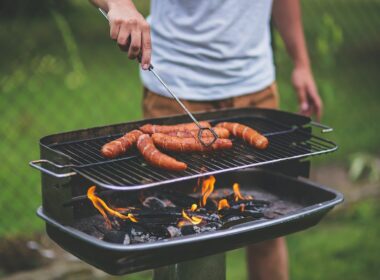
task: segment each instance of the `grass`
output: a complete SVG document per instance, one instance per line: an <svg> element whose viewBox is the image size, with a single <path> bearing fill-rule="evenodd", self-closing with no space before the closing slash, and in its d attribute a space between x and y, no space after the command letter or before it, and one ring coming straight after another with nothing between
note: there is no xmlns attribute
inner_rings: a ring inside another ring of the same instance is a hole
<svg viewBox="0 0 380 280"><path fill-rule="evenodd" d="M28 166L28 161L39 158L38 140L42 136L58 132L122 122L141 118L141 86L136 63L128 60L108 37L108 25L98 12L83 1L74 1L75 9L66 14L49 14L44 17L20 18L0 18L0 46L2 53L0 68L0 110L1 114L0 133L0 157L2 161L0 171L0 184L2 191L0 198L0 208L3 214L1 221L0 236L41 230L43 223L34 216L34 210L40 203L40 174ZM378 33L380 22L378 15L380 5L378 1L337 0L333 2L325 0L321 1L303 1L305 28L316 77L326 108L323 122L335 127L335 133L330 137L340 144L340 152L318 159L318 165L331 161L340 161L344 163L350 154L358 151L377 154L380 137L377 128L378 105L380 98L378 93L380 66L379 46L380 40ZM362 247L370 250L375 244L358 229L347 220L341 228L327 223L317 229L289 237L292 260L297 263L291 274L300 278L297 273L314 266L313 261L319 263L329 257L328 244L344 252L343 248L330 243L329 233L340 236L342 240L359 243L360 237L367 241ZM276 55L278 66L278 76L282 109L296 111L296 99L289 81L291 64L280 41L276 39ZM317 271L333 273L331 266L343 266L339 259L354 262L353 257L341 254L331 263L327 263ZM374 270L370 267L357 267L349 265L347 277L356 276L354 269L363 272L364 268L373 276ZM242 251L233 251L228 260L242 262ZM376 253L361 256L363 266L371 264ZM139 7L147 14L147 1L138 1ZM321 246L313 248L318 252L305 250L315 243Z"/></svg>

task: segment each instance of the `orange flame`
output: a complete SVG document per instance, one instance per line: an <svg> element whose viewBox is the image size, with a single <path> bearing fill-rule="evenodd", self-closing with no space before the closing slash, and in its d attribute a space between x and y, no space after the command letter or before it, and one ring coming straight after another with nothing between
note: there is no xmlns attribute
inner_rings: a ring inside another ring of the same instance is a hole
<svg viewBox="0 0 380 280"><path fill-rule="evenodd" d="M218 210L220 210L224 208L230 208L230 206L227 200L225 199L221 199L218 204Z"/></svg>
<svg viewBox="0 0 380 280"><path fill-rule="evenodd" d="M189 222L194 225L200 224L202 222L202 218L195 216L191 216L191 217L184 211L186 210L182 210L182 215L184 219L178 223L178 227L181 227L187 224L187 222Z"/></svg>
<svg viewBox="0 0 380 280"><path fill-rule="evenodd" d="M209 178L204 180L202 184L202 198L200 202L200 204L203 208L206 205L208 197L210 196L214 189L214 187L216 180L214 176L210 176Z"/></svg>
<svg viewBox="0 0 380 280"><path fill-rule="evenodd" d="M137 222L138 221L133 215L129 213L126 215L122 214L115 210L111 208L100 198L95 194L96 186L93 186L88 189L87 193L87 197L90 199L94 206L101 214L104 218L106 222L108 228L112 228L111 223L108 217L106 212L121 219L125 220L129 219L133 222Z"/></svg>
<svg viewBox="0 0 380 280"><path fill-rule="evenodd" d="M233 185L233 189L235 197L235 201L242 200L245 198L241 195L240 191L240 187L238 183L234 183Z"/></svg>

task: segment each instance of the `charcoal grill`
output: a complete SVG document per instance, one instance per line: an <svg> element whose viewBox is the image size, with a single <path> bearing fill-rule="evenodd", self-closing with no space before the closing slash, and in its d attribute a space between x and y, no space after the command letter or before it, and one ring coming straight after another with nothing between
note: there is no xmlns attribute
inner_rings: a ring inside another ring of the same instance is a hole
<svg viewBox="0 0 380 280"><path fill-rule="evenodd" d="M124 274L163 266L220 253L253 243L285 235L305 229L318 223L325 214L344 199L340 193L299 177L308 177L310 164L307 157L334 151L338 148L334 142L311 134L313 124L309 118L279 111L264 109L244 108L221 110L212 112L195 114L198 120L209 120L213 123L224 121L237 121L255 128L268 137L271 146L265 151L256 150L235 139L233 149L204 155L194 154L185 155L175 154L176 158L187 163L189 167L185 172L177 173L165 171L148 166L135 150L119 158L111 160L103 158L99 153L100 147L105 143L118 137L127 131L137 128L145 123L162 124L175 124L189 121L186 115L140 121L63 133L47 136L40 140L41 160L30 162L32 166L42 171L42 205L37 212L40 217L45 220L48 235L62 247L83 260L111 274ZM144 244L120 245L102 241L74 228L73 224L77 221L95 214L95 210L84 196L88 187L95 184L99 189L99 195L130 192L131 194L148 188L185 189L195 185L197 178L215 174L218 180L226 183L239 182L243 191L264 192L281 201L287 210L278 217L247 222L212 232L197 234ZM322 126L326 131L330 128Z"/></svg>

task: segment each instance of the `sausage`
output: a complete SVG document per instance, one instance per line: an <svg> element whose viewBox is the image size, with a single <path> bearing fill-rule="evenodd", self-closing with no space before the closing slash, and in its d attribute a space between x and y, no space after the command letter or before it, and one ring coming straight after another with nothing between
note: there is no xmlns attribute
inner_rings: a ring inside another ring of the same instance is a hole
<svg viewBox="0 0 380 280"><path fill-rule="evenodd" d="M158 125L146 124L139 128L144 133L148 134L159 133L165 133L181 131L195 130L199 128L198 127L195 123L182 123L184 124L170 125ZM201 127L211 127L210 123L206 121L202 121L198 123L200 123Z"/></svg>
<svg viewBox="0 0 380 280"><path fill-rule="evenodd" d="M183 162L178 161L175 159L165 154L160 152L155 146L151 138L148 134L143 134L138 138L137 143L137 147L140 152L146 161L153 166L172 171L182 171L187 168L187 164Z"/></svg>
<svg viewBox="0 0 380 280"><path fill-rule="evenodd" d="M160 133L156 133L151 136L154 144L163 149L168 151L181 152L206 152L215 150L228 149L232 148L232 141L229 139L218 139L210 146L204 146L196 137L190 138L181 138ZM202 139L206 142L209 141L211 142L214 138L208 137Z"/></svg>
<svg viewBox="0 0 380 280"><path fill-rule="evenodd" d="M199 129L195 129L197 130L176 131L174 131L166 133L164 134L181 138L189 138L198 137ZM218 127L219 128L215 127L212 128L219 138L229 138L230 134L228 130L224 128ZM213 137L213 134L208 130L203 130L202 135L202 137Z"/></svg>
<svg viewBox="0 0 380 280"><path fill-rule="evenodd" d="M228 129L230 133L236 137L243 139L246 142L252 146L257 148L260 149L265 149L268 147L269 143L268 139L255 130L245 125L239 124L240 123L227 122L218 123L216 127L222 127Z"/></svg>
<svg viewBox="0 0 380 280"><path fill-rule="evenodd" d="M136 143L139 136L143 134L141 131L137 130L133 130L133 131L126 133L125 135L102 146L101 150L101 154L105 157L110 158L114 158L124 153L129 149Z"/></svg>

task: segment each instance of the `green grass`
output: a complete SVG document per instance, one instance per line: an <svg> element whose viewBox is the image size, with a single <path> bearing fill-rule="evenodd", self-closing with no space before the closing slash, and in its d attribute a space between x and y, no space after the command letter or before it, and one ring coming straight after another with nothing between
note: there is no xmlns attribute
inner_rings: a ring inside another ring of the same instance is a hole
<svg viewBox="0 0 380 280"><path fill-rule="evenodd" d="M123 122L141 118L141 86L136 62L129 61L108 37L108 24L99 13L84 1L75 1L76 7L72 12L56 17L51 14L40 18L0 18L0 46L2 55L0 66L0 137L1 141L0 150L1 165L0 172L0 209L3 214L0 223L0 236L41 230L43 224L34 216L34 210L40 203L40 174L28 166L28 161L39 158L38 140L41 136L64 131ZM319 164L334 160L345 161L351 153L358 151L378 154L380 137L376 123L378 118L380 58L379 49L380 5L379 1L338 0L333 2L325 0L321 1L304 1L305 28L316 77L326 107L323 121L336 129L331 138L340 144L340 151L328 157L320 157ZM343 266L339 259L354 263L353 256L338 256L331 263L326 260L329 256L328 246L343 250L338 243L330 244L329 232L340 236L343 242L347 240L358 243L358 238L366 237L362 231L354 226L347 219L341 227L327 224L319 231L311 231L290 238L292 260L298 264L292 268L292 275L300 278L297 273L315 266L314 262L327 262L317 271L325 272L333 266ZM289 82L291 64L280 43L276 40L279 84L282 109L296 111L296 99ZM361 266L370 265L375 253L362 256ZM316 249L319 256L305 249L315 243L321 247ZM364 268L351 265L347 269L349 279L353 269L363 272ZM231 253L231 261L242 259L241 251ZM367 238L363 248L370 250L375 245ZM147 1L139 1L139 6L147 14ZM364 267L372 274L371 267ZM342 33L341 41L337 33Z"/></svg>

